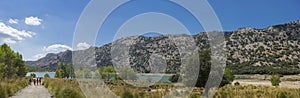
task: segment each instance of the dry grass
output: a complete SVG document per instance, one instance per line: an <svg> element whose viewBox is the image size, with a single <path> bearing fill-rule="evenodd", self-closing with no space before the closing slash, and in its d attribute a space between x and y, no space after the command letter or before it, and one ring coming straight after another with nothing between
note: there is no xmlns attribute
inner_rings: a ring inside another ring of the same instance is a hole
<svg viewBox="0 0 300 98"><path fill-rule="evenodd" d="M215 98L299 98L300 96L300 89L294 88L279 87L265 86L256 86L252 85L242 86L241 85L237 86L228 85L218 89L217 93L215 94Z"/></svg>
<svg viewBox="0 0 300 98"><path fill-rule="evenodd" d="M29 79L27 78L21 78L9 79L5 78L7 79L0 79L0 98L7 98L14 95L15 93L24 88L29 84Z"/></svg>

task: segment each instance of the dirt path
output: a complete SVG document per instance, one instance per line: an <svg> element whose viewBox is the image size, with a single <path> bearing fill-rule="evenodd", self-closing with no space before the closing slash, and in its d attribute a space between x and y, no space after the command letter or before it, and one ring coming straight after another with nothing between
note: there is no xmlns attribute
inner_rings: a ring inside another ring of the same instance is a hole
<svg viewBox="0 0 300 98"><path fill-rule="evenodd" d="M52 96L49 92L45 87L40 85L39 86L35 86L32 85L28 86L25 88L21 90L13 96L10 98L53 98L50 96Z"/></svg>

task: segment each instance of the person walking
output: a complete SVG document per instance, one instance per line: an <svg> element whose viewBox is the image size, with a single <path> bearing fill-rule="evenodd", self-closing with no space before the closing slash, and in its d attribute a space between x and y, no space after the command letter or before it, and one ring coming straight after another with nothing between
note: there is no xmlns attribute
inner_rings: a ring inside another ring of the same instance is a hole
<svg viewBox="0 0 300 98"><path fill-rule="evenodd" d="M37 78L36 83L38 85L39 85L39 81L38 83L39 79L40 78Z"/></svg>
<svg viewBox="0 0 300 98"><path fill-rule="evenodd" d="M34 83L35 86L36 84L36 79L33 79Z"/></svg>
<svg viewBox="0 0 300 98"><path fill-rule="evenodd" d="M38 81L40 85L42 85L41 82L41 78L39 78L39 81Z"/></svg>

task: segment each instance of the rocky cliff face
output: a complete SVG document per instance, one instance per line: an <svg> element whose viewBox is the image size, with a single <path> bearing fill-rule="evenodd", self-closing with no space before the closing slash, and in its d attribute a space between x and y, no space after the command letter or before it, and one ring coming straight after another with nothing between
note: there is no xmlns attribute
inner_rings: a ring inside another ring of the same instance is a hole
<svg viewBox="0 0 300 98"><path fill-rule="evenodd" d="M121 57L128 58L129 61L123 61L130 66L140 72L151 72L153 68L161 67L155 65L161 65L165 66L165 71L173 73L180 69L182 55L179 51L188 49L185 45L194 45L201 50L209 47L207 33L203 32L192 36L194 42L191 40L183 40L189 37L186 35L163 35L155 37L133 36L120 39L112 43L99 47L93 47L86 50L74 51L72 56L72 51L67 51L56 54L50 54L36 61L31 61L25 62L29 65L52 69L52 70L56 69L59 62L72 63L72 59L76 61L77 64L88 65L91 67L113 65L112 60L119 60ZM300 21L296 21L285 24L272 26L264 29L242 28L232 32L225 32L227 56L227 65L235 65L245 63L249 66L258 66L287 67L299 67L300 57ZM115 48L123 48L120 50L125 50L129 54L125 56L119 51L114 51ZM113 47L120 42L125 46L119 46ZM151 58L161 58L156 60ZM184 45L180 42L186 43Z"/></svg>

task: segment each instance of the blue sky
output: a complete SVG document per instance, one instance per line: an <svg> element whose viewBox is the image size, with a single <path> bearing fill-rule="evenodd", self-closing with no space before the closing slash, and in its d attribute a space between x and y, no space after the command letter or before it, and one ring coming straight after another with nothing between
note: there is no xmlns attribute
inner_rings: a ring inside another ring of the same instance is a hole
<svg viewBox="0 0 300 98"><path fill-rule="evenodd" d="M72 47L73 35L77 22L82 12L90 1L88 0L0 0L0 43L7 43L15 50L22 53L25 60L35 60L46 55L48 53L55 53L63 51ZM300 0L277 0L279 1L267 0L208 0L218 17L224 31L231 31L243 27L264 28L268 26L285 23L292 21L299 20L300 16L299 10L300 8ZM133 14L140 10L133 11L134 8L138 9L142 7L147 7L147 3L143 3L142 0L134 7L125 9L126 13L121 11L121 16L117 14L115 16L111 15L111 19L107 25L100 30L100 34L97 38L96 45L99 46L112 41L113 35L116 34L110 31L116 31L114 22L128 19ZM185 21L191 24L187 26L192 28L191 33L194 34L204 31L202 27L192 26L195 24L189 21L194 21L182 10L178 9L173 5L168 5L164 2L157 2L155 7L158 9L175 9L173 12L161 11L162 12L168 13L175 17L177 16L184 17L179 21ZM89 48L89 44L83 42L77 45L81 49ZM168 23L161 18L157 18L157 23ZM171 26L165 29L175 28L175 25L169 24ZM177 33L184 32L179 30ZM149 7L148 10L153 8ZM154 19L148 21L153 21Z"/></svg>

